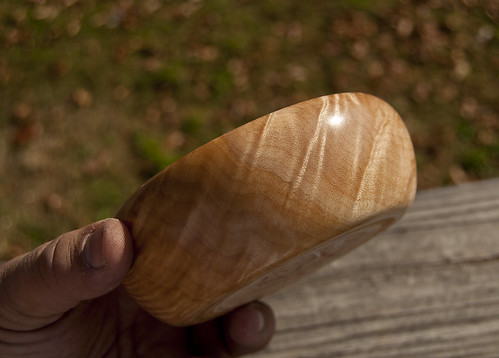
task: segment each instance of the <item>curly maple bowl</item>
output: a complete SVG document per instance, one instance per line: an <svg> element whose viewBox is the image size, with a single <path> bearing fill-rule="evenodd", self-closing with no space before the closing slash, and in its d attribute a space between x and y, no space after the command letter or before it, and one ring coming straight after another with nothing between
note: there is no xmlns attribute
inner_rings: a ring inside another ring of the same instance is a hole
<svg viewBox="0 0 499 358"><path fill-rule="evenodd" d="M373 96L359 93L344 93L317 98L279 110L248 123L200 147L166 168L142 186L121 208L116 216L127 224L134 238L135 260L124 286L134 300L155 317L172 325L185 326L209 320L245 303L272 292L353 249L385 229L401 217L414 199L416 187L416 172L414 152L408 132L397 112L385 102Z"/></svg>

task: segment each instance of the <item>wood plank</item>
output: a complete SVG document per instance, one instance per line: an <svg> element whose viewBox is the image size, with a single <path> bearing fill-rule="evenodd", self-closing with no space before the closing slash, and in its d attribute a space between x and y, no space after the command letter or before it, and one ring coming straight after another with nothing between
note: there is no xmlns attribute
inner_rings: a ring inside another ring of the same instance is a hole
<svg viewBox="0 0 499 358"><path fill-rule="evenodd" d="M463 357L499 357L499 178L455 187L437 189L418 193L415 204L396 226L348 255L334 262L314 275L266 299L275 309L278 322L277 333L267 350L253 357L281 358L304 357L351 357L355 358L426 357L450 358Z"/></svg>

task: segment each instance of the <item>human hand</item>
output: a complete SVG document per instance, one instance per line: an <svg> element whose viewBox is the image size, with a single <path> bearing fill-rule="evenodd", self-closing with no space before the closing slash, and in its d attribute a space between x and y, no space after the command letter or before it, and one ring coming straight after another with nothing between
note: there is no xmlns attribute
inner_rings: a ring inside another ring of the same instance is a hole
<svg viewBox="0 0 499 358"><path fill-rule="evenodd" d="M262 303L255 302L239 308L221 318L192 327L182 328L167 325L155 319L139 307L127 294L121 284L131 266L133 259L132 239L126 227L117 219L107 219L66 234L0 266L0 357L189 357L193 356L230 357L250 353L261 349L269 342L274 330L275 322L272 310Z"/></svg>

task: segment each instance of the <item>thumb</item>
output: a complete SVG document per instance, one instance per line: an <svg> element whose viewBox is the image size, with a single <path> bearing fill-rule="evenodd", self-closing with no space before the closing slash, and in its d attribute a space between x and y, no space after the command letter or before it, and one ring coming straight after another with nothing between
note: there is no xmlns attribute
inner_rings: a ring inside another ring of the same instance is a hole
<svg viewBox="0 0 499 358"><path fill-rule="evenodd" d="M59 319L63 314L83 301L104 295L120 285L131 265L133 254L131 236L123 223L116 219L108 219L62 235L56 239L47 243L24 255L16 258L0 266L0 328L21 331L33 330L47 325Z"/></svg>

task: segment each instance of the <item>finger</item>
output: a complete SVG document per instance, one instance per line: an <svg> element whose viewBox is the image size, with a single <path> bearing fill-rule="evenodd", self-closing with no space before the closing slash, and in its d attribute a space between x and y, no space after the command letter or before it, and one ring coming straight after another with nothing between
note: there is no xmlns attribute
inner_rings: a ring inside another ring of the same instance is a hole
<svg viewBox="0 0 499 358"><path fill-rule="evenodd" d="M275 318L273 312L270 307L263 303L259 302L254 302L237 309L216 320L211 321L191 327L190 338L190 345L192 348L192 354L201 356L220 357L227 357L238 356L255 352L264 348L270 340L275 330Z"/></svg>
<svg viewBox="0 0 499 358"><path fill-rule="evenodd" d="M116 219L108 219L62 235L56 239L43 245L28 253L6 263L0 267L0 327L12 330L21 331L37 329L53 322L82 301L101 296L116 288L123 280L131 265L133 253L130 234L124 225Z"/></svg>
<svg viewBox="0 0 499 358"><path fill-rule="evenodd" d="M241 307L231 312L223 318L223 323L226 346L229 353L233 356L238 356L255 352L261 350L267 346L273 335L275 330L275 317L271 308L267 305L261 302L254 302Z"/></svg>

